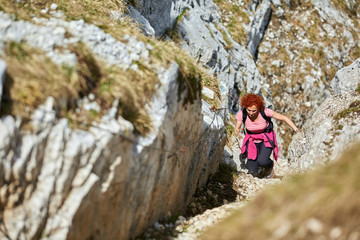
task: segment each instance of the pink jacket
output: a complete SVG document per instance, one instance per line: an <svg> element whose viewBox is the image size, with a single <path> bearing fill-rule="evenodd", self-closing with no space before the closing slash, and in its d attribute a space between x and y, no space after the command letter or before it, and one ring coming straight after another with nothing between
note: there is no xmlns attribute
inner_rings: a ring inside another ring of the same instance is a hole
<svg viewBox="0 0 360 240"><path fill-rule="evenodd" d="M246 150L246 144L249 140L248 149L248 159L255 160L256 160L257 156L257 150L256 146L254 142L255 139L262 140L264 141L265 147L272 147L271 142L270 144L269 139L275 143L274 153L274 157L277 162L278 156L278 145L277 143L275 134L272 132L269 133L265 133L253 134L246 133L243 142L241 149L241 153L244 154ZM264 135L267 134L268 138Z"/></svg>

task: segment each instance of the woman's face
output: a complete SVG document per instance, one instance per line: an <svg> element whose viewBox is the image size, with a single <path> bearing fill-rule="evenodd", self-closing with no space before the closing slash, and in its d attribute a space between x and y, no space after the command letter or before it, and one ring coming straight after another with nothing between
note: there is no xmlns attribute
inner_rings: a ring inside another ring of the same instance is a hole
<svg viewBox="0 0 360 240"><path fill-rule="evenodd" d="M246 108L246 109L248 116L253 117L258 113L258 108L254 105L251 106Z"/></svg>

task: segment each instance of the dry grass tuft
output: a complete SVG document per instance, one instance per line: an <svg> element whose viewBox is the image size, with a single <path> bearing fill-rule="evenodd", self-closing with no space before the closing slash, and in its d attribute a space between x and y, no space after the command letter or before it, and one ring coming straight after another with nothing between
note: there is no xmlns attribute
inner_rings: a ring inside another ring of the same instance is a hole
<svg viewBox="0 0 360 240"><path fill-rule="evenodd" d="M40 51L23 44L12 42L8 44L5 50L7 55L4 59L7 64L7 74L4 86L4 96L1 111L2 114L20 115L25 121L29 119L29 114L39 105L43 103L47 96L53 96L57 99L58 107L61 108L67 108L67 103L72 102L68 99L78 98L78 93L74 88L74 84L77 84L78 82L71 83L71 82L67 75L58 66L54 64Z"/></svg>
<svg viewBox="0 0 360 240"><path fill-rule="evenodd" d="M118 114L134 124L136 134L146 135L151 129L151 120L144 108L155 91L158 80L156 68L168 66L171 61L176 61L179 66L179 95L186 91L186 97L184 105L200 98L202 80L217 82L203 69L198 67L190 56L181 51L175 44L168 42L163 43L153 39L147 41L154 46L150 53L151 57L151 68L139 62L134 62L138 67L138 71L130 70L125 71L116 66L108 66L95 58L83 42L68 48L77 55L78 62L75 67L57 66L40 51L30 47L23 43L10 42L5 50L6 54L5 60L8 66L5 84L5 93L0 114L20 115L26 124L31 114L36 107L43 103L48 96L53 96L56 100L55 109L60 117L66 117L71 127L87 129L95 121L99 121L104 112L110 107L115 99L120 99L120 104ZM101 108L100 112L78 110L77 100L90 94L94 94L97 102Z"/></svg>
<svg viewBox="0 0 360 240"><path fill-rule="evenodd" d="M292 177L286 183L267 190L255 198L254 202L250 203L249 205L206 233L203 239L322 239L331 239L334 229L341 229L341 239L353 239L349 236L359 236L360 232L360 204L358 200L360 193L360 175L357 173L360 166L360 143L357 144L343 154L339 160L324 167L315 170L306 174ZM314 230L314 226L309 226L310 223L315 221L322 226Z"/></svg>
<svg viewBox="0 0 360 240"><path fill-rule="evenodd" d="M133 123L136 132L144 135L151 130L151 121L144 108L147 102L149 102L152 95L156 90L156 85L158 81L157 75L149 69L139 63L138 64L141 71L137 72L133 70L124 71L116 66L112 66L106 69L104 76L101 81L98 89L97 94L101 101L101 105L104 106L109 107L115 99L120 99L119 114L129 121Z"/></svg>
<svg viewBox="0 0 360 240"><path fill-rule="evenodd" d="M21 19L30 20L34 15L40 17L51 17L50 10L46 13L39 12L44 9L50 8L51 4L55 3L59 7L55 10L61 10L69 20L79 19L83 19L91 21L96 20L103 20L100 22L106 22L106 17L110 17L110 10L116 11L122 13L126 10L126 6L122 0L83 0L85 1L78 0L66 1L62 0L46 1L35 0L29 1L9 1L1 0L0 5L1 9L6 12L10 14L15 14L16 19Z"/></svg>
<svg viewBox="0 0 360 240"><path fill-rule="evenodd" d="M115 66L106 67L105 63L99 63L92 55L85 45L81 43L70 48L76 54L78 61L77 66L73 67L61 67L53 63L40 51L21 43L10 42L5 50L6 54L5 60L8 66L4 90L5 95L2 103L1 114L8 114L22 117L26 123L29 119L31 114L36 107L43 103L48 96L53 96L56 100L55 110L57 111L59 117L65 117L69 119L69 123L72 127L79 128L87 128L91 125L92 121L98 121L103 113L109 108L115 99L120 99L119 114L134 124L136 133L145 135L151 128L151 122L143 107L149 100L152 94L155 90L155 85L158 81L156 75L153 71L138 63L140 71L136 72L132 70L126 72ZM100 113L91 110L78 113L74 110L78 108L76 100L89 95L91 93L95 94L97 103L103 108Z"/></svg>
<svg viewBox="0 0 360 240"><path fill-rule="evenodd" d="M73 73L76 73L70 75L70 80L72 84L81 97L87 96L93 89L97 86L102 74L101 70L91 52L86 46L86 45L80 42L75 46L70 46L70 51L75 53L78 61L76 68Z"/></svg>

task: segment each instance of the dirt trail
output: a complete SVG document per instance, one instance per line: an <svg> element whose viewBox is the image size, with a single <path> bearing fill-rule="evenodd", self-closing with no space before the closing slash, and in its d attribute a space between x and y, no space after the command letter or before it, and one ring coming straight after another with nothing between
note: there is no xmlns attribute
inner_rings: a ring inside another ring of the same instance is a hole
<svg viewBox="0 0 360 240"><path fill-rule="evenodd" d="M199 239L202 233L208 228L214 225L229 215L234 211L243 207L260 191L267 187L281 182L283 177L289 174L287 159L280 158L275 165L275 175L272 179L256 178L247 173L247 169L241 169L238 171L233 171L229 172L229 169L222 169L223 174L213 178L205 188L201 189L196 193L193 201L189 205L185 216L171 216L166 220L156 223L145 232L142 236L136 239L156 240L163 239L190 240ZM239 145L235 139L231 139L233 143L231 147L235 160L239 161L238 157L240 153Z"/></svg>

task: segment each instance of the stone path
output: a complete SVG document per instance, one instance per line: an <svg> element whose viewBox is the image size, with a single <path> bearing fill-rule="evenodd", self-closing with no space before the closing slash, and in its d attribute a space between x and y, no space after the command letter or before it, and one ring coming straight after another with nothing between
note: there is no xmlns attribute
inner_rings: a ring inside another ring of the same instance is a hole
<svg viewBox="0 0 360 240"><path fill-rule="evenodd" d="M290 171L286 159L278 159L278 163L275 164L275 176L270 179L263 179L255 178L249 174L246 173L247 169L240 168L235 174L235 180L232 187L236 194L236 199L230 202L223 198L223 205L206 210L201 213L191 217L186 218L182 216L178 216L175 220L161 223L155 223L153 227L149 228L146 232L140 239L162 239L191 240L198 239L206 229L216 224L231 214L235 210L239 209L246 205L254 196L266 187L269 187L274 184L280 183L283 177L287 175ZM238 156L240 152L239 145L234 138L233 144L231 148L234 158L233 160L239 163L240 161ZM220 198L217 194L211 192L211 190L207 190L206 195L197 197L205 201L213 197ZM196 208L202 210L207 207L201 205L195 198L194 202L190 203L189 207ZM223 187L221 183L216 183Z"/></svg>

